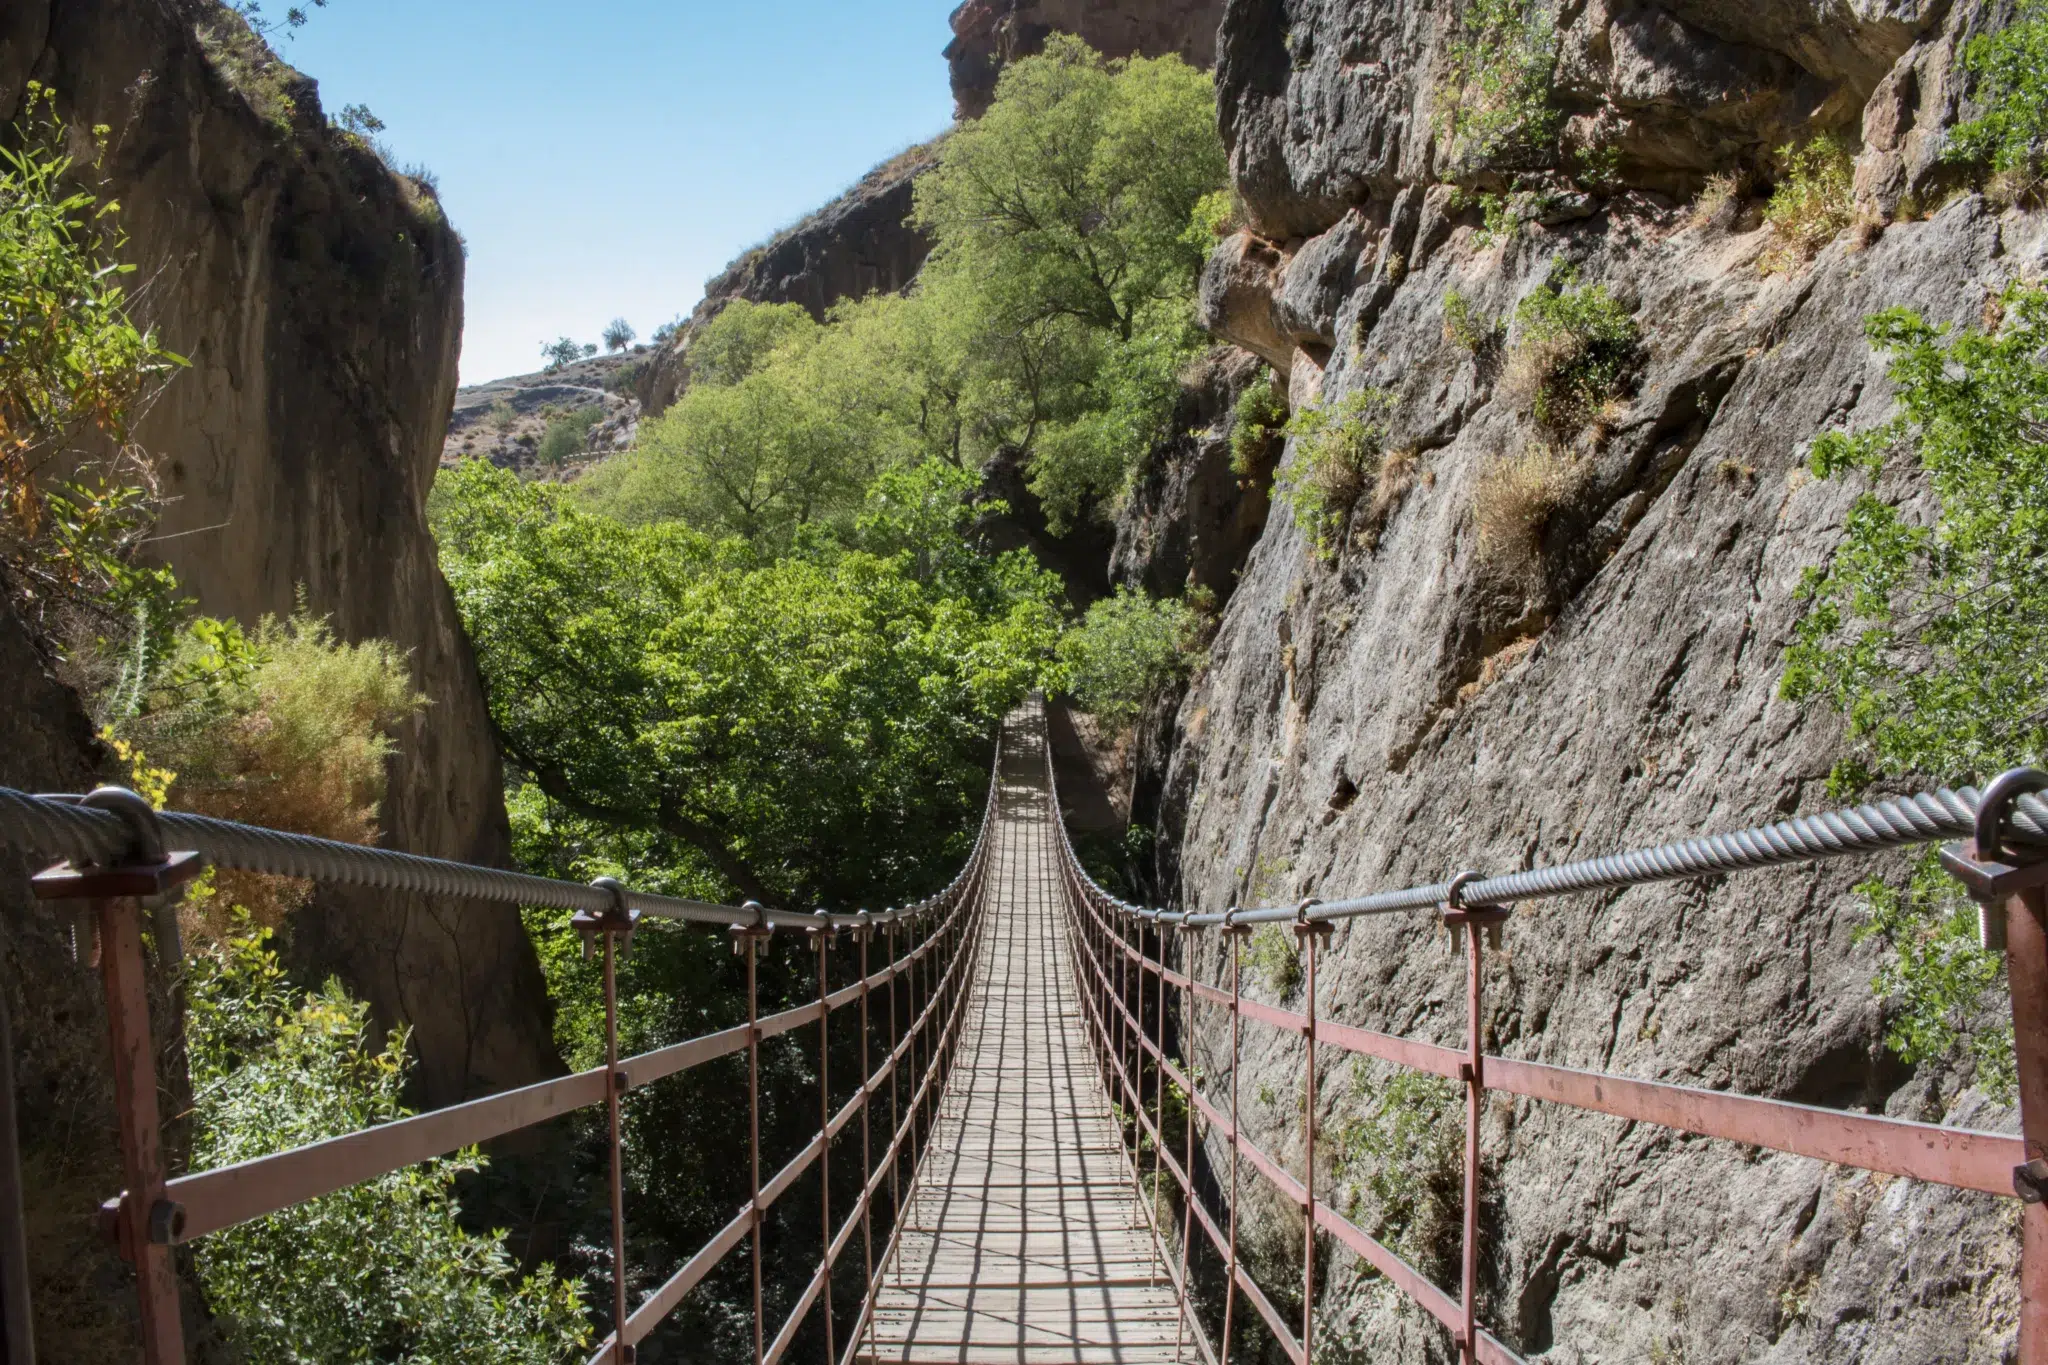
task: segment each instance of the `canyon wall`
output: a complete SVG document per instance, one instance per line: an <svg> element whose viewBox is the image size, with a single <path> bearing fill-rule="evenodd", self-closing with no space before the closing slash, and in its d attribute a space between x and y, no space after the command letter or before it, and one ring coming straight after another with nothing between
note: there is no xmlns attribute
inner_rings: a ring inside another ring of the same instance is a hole
<svg viewBox="0 0 2048 1365"><path fill-rule="evenodd" d="M1377 388L1393 394L1389 460L1323 554L1289 515L1267 517L1201 671L1141 757L1139 819L1162 827L1161 880L1191 909L1283 904L1431 881L1466 867L1503 872L1821 809L1841 729L1776 695L1801 573L1833 548L1861 479L1811 481L1803 463L1816 433L1884 419L1894 392L1861 332L1866 314L1901 303L1944 323L1976 323L2008 280L2048 273L2048 223L1973 193L1937 160L1942 129L1959 117L1958 45L2005 11L1975 3L1571 0L1557 14L1559 145L1604 153L1600 184L1563 161L1504 166L1452 157L1441 118L1457 20L1452 7L1415 0L1230 0L1219 39L1220 116L1246 226L1213 257L1204 284L1205 322L1283 373L1296 407ZM1488 1106L1483 1318L1521 1351L1552 1360L1993 1362L2013 1349L2017 1238L2011 1204L1499 1096ZM1856 880L1905 863L1862 861L1531 903L1508 924L1487 983L1486 1046L1506 1056L2007 1131L2014 1116L1941 1067L1904 1068L1885 1049ZM1569 441L1544 432L1506 375L1516 305L1563 267L1610 290L1641 324L1645 351L1626 401ZM1429 916L1350 921L1337 929L1318 1006L1327 1019L1463 1046L1463 964ZM1774 147L1825 130L1854 146L1858 222L1810 261L1761 270L1774 237L1742 194L1695 214L1687 201L1714 175L1769 177ZM1449 1340L1351 1258L1338 1254L1322 1303L1332 1359L1449 1360ZM1248 1135L1300 1171L1300 1044L1252 1026L1244 1058ZM1517 556L1482 552L1474 507L1489 476L1541 444L1564 463L1563 496L1526 514ZM1299 1215L1252 1197L1245 1234L1271 1284L1298 1275ZM1326 1054L1318 1114L1326 1136L1373 1116L1366 1073ZM1197 1058L1215 1085L1230 1075L1228 1020L1204 1010ZM1340 1209L1352 1196L1336 1136L1313 1156ZM1444 311L1456 291L1488 335L1462 346ZM1488 234L1477 197L1492 191L1526 220ZM1250 989L1299 1004L1300 986L1277 974ZM1911 502L1925 491L1896 471L1878 491ZM1198 960L1206 980L1225 972L1211 939Z"/></svg>
<svg viewBox="0 0 2048 1365"><path fill-rule="evenodd" d="M958 118L977 118L989 107L1003 65L1041 51L1047 38L1055 32L1075 35L1110 57L1178 55L1204 70L1215 64L1217 27L1225 6L1221 0L966 0L949 17L955 37L945 50Z"/></svg>
<svg viewBox="0 0 2048 1365"><path fill-rule="evenodd" d="M138 315L189 360L134 435L158 460L166 506L155 545L203 610L253 623L264 613L289 614L298 600L346 639L388 637L406 651L429 706L400 733L383 816L386 842L396 848L483 863L503 863L509 851L498 760L476 668L439 569L423 510L449 410L461 331L463 246L425 184L391 172L370 149L329 129L314 84L271 59L208 0L17 0L0 13L0 117L14 117L30 79L53 88L73 128L108 126L107 191L122 202ZM420 1062L419 1098L431 1106L557 1071L542 978L515 911L443 900L328 888L293 923L292 952L310 975L337 973L387 1022L411 1025ZM55 772L31 786L64 787Z"/></svg>

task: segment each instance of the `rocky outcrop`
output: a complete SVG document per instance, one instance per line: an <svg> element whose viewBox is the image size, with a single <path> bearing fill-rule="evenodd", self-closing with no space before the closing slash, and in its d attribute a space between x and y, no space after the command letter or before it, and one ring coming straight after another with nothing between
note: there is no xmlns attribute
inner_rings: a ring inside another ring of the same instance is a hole
<svg viewBox="0 0 2048 1365"><path fill-rule="evenodd" d="M509 852L498 760L477 670L438 565L422 507L442 448L461 329L462 247L426 186L390 172L369 148L329 130L313 84L273 60L211 2L19 0L0 13L0 118L13 117L30 78L54 88L71 123L109 126L108 188L122 202L140 308L171 348L191 358L134 434L157 458L167 504L156 544L203 610L252 622L264 613L289 614L299 596L344 638L387 637L407 651L429 707L401 733L382 823L391 846L481 863L504 862ZM420 1061L419 1098L433 1105L558 1070L538 965L515 912L441 900L325 889L295 922L292 949L309 972L337 972L386 1022L411 1024Z"/></svg>
<svg viewBox="0 0 2048 1365"><path fill-rule="evenodd" d="M950 15L954 38L946 50L958 118L977 118L989 107L1003 65L1041 51L1047 38L1055 32L1074 34L1110 57L1177 55L1203 69L1215 65L1217 30L1225 6L1222 0L1145 0L1141 3L1105 3L1101 0L967 0Z"/></svg>
<svg viewBox="0 0 2048 1365"><path fill-rule="evenodd" d="M529 477L571 479L590 463L632 447L641 410L635 387L651 361L651 348L636 345L630 352L589 357L555 369L490 381L456 390L441 455L444 467L468 459L482 459ZM585 434L581 451L551 470L541 465L538 448L551 420L591 411L597 419Z"/></svg>
<svg viewBox="0 0 2048 1365"><path fill-rule="evenodd" d="M688 384L687 353L694 336L731 301L802 304L819 322L838 301L906 290L930 252L930 240L910 222L916 178L936 163L942 139L910 148L872 171L846 193L764 244L742 255L706 286L706 294L685 323L657 349L634 386L644 412L651 416L663 412Z"/></svg>
<svg viewBox="0 0 2048 1365"><path fill-rule="evenodd" d="M1162 741L1142 756L1135 821L1164 827L1163 880L1192 909L1279 904L1433 880L1464 866L1509 871L1822 807L1839 727L1776 696L1801 573L1835 546L1857 483L1808 481L1802 464L1814 434L1887 416L1893 391L1861 334L1866 314L1899 303L1950 323L1969 323L2007 280L2048 271L2048 223L1964 192L1924 221L1887 221L1898 194L1939 182L1939 130L1957 114L1956 46L1985 17L1980 5L1589 2L1564 6L1557 101L1620 149L1613 181L1575 200L1491 241L1443 177L1482 191L1515 183L1502 167L1446 165L1433 113L1453 8L1414 0L1232 0L1219 42L1222 122L1250 230L1221 247L1205 281L1205 315L1224 335L1287 370L1298 403L1380 388L1396 395L1390 451L1326 558L1289 516L1268 518L1209 653ZM2001 1202L1504 1098L1489 1107L1484 1316L1524 1352L1555 1360L1998 1361L2012 1348L2016 1240ZM1511 1056L1985 1128L2011 1128L2013 1118L1935 1067L1907 1070L1887 1054L1856 882L1864 863L1532 903L1510 922L1488 987L1487 1046ZM1622 299L1644 330L1634 385L1595 430L1547 435L1504 373L1517 303L1564 265ZM1771 146L1812 128L1859 138L1863 226L1789 272L1758 270L1771 236L1751 211L1692 222L1681 199L1708 176L1754 169ZM1462 967L1424 920L1354 920L1336 931L1319 1010L1344 1022L1462 1046ZM1447 1340L1340 1252L1323 1303L1330 1347L1376 1361L1448 1360ZM1246 1031L1249 1134L1301 1170L1299 1041ZM1474 511L1503 461L1564 439L1552 494L1525 515L1515 556L1481 548ZM1319 1095L1325 1134L1372 1117L1359 1072L1332 1062ZM1281 1282L1299 1218L1249 1200L1247 1234ZM1197 1033L1207 1075L1228 1077L1229 1023L1215 1010ZM1456 290L1478 320L1463 346L1447 333L1444 299ZM1319 1179L1342 1207L1348 1179L1320 1152ZM1898 473L1884 496L1922 495Z"/></svg>

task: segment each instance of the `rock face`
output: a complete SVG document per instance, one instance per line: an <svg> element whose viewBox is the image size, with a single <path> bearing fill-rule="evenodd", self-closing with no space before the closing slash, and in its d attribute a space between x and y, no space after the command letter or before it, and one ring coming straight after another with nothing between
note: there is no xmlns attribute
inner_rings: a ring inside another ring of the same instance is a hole
<svg viewBox="0 0 2048 1365"><path fill-rule="evenodd" d="M1607 188L1489 243L1442 178L1506 189L1497 169L1446 166L1431 115L1453 7L1412 0L1231 0L1219 41L1221 118L1250 231L1220 248L1204 286L1210 325L1287 373L1297 404L1379 387L1396 395L1390 451L1326 559L1288 516L1268 517L1226 609L1207 664L1142 762L1136 820L1163 828L1162 879L1189 908L1287 904L1618 850L1821 808L1840 727L1776 697L1801 572L1836 545L1856 481L1809 482L1802 463L1815 433L1885 418L1893 393L1860 321L1895 303L1966 324L2008 280L2048 270L2048 223L1964 192L1924 221L1888 221L1901 193L1938 183L1939 130L1957 116L1956 47L1986 16L1979 4L1583 3L1564 7L1557 97L1567 115L1613 130L1620 168ZM2017 1238L2002 1202L1497 1096L1488 1111L1483 1318L1521 1351L1556 1360L1997 1362L2013 1349ZM1531 903L1507 927L1487 983L1486 1045L1513 1057L2010 1131L2013 1117L1933 1067L1910 1072L1887 1055L1854 881L1901 859ZM1612 290L1643 326L1644 353L1624 406L1568 441L1556 497L1521 520L1516 554L1481 548L1474 511L1501 465L1546 438L1507 375L1516 303L1564 265ZM1754 165L1792 129L1819 127L1861 143L1856 180L1866 224L1788 272L1764 275L1754 206L1694 223L1674 194ZM1336 931L1319 1009L1347 1023L1463 1046L1463 963L1426 919L1353 920ZM1452 1359L1447 1338L1339 1253L1321 1310L1336 1359ZM1243 1090L1250 1136L1301 1171L1299 1041L1248 1027ZM1319 1112L1325 1135L1373 1118L1360 1071L1326 1053ZM1253 1198L1242 1209L1271 1283L1285 1285L1299 1218ZM1197 1058L1219 1085L1230 1073L1228 1019L1205 1009ZM1448 336L1443 299L1455 289L1494 331L1465 348ZM1326 1149L1317 1176L1341 1209L1354 1192ZM1900 471L1879 489L1893 499L1924 496ZM1227 972L1210 941L1197 961L1207 981Z"/></svg>
<svg viewBox="0 0 2048 1365"><path fill-rule="evenodd" d="M1006 63L1040 52L1051 33L1062 32L1078 36L1110 57L1177 55L1205 69L1215 64L1218 25L1225 7L1223 0L1143 0L1139 3L1110 3L1106 0L967 0L950 15L955 37L946 50L958 118L979 118L992 101L1000 71Z"/></svg>
<svg viewBox="0 0 2048 1365"><path fill-rule="evenodd" d="M312 83L246 47L203 45L195 30L221 17L211 2L21 0L0 14L0 117L13 117L29 78L52 86L72 124L110 126L109 187L122 202L143 313L171 348L191 358L134 435L158 457L166 499L160 547L203 610L252 622L264 613L289 614L298 594L345 639L384 636L406 649L429 706L399 737L382 825L391 846L487 864L509 856L500 771L477 671L438 565L423 511L454 389L463 272L461 244L427 190L328 128ZM293 949L309 972L336 972L387 1021L411 1024L420 1060L420 1100L432 1105L557 1071L540 970L514 911L430 899L327 890L295 921Z"/></svg>
<svg viewBox="0 0 2048 1365"><path fill-rule="evenodd" d="M469 458L484 459L528 477L572 478L590 463L632 446L641 410L634 388L652 358L650 348L638 345L626 353L594 356L558 368L495 380L456 390L441 455L444 467ZM551 418L585 412L597 408L599 418L586 434L582 452L555 469L543 468L536 453Z"/></svg>
<svg viewBox="0 0 2048 1365"><path fill-rule="evenodd" d="M909 149L870 172L848 192L766 243L738 258L706 286L706 294L683 326L655 351L635 386L645 413L656 416L673 403L687 383L687 351L696 334L730 302L741 299L759 303L798 303L822 322L828 309L841 300L906 290L929 253L931 242L906 220L913 207L915 178L936 164L940 139Z"/></svg>

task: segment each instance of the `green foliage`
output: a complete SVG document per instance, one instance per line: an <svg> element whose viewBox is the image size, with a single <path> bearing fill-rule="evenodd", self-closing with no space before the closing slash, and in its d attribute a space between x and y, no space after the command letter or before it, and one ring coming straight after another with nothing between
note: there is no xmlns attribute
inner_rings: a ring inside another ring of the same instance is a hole
<svg viewBox="0 0 2048 1365"><path fill-rule="evenodd" d="M1575 274L1562 268L1522 300L1514 316L1520 334L1510 362L1509 387L1530 397L1538 421L1555 432L1570 434L1600 419L1623 394L1626 380L1641 356L1639 325L1605 285L1575 286Z"/></svg>
<svg viewBox="0 0 2048 1365"><path fill-rule="evenodd" d="M1246 948L1243 960L1243 965L1277 997L1289 996L1302 981L1302 969L1295 937L1290 930L1278 924L1268 923L1258 927Z"/></svg>
<svg viewBox="0 0 2048 1365"><path fill-rule="evenodd" d="M1901 409L1889 422L1860 435L1830 432L1815 443L1810 462L1817 476L1877 475L1890 453L1911 452L1935 497L1931 525L1866 491L1851 507L1843 541L1826 566L1809 569L1800 588L1805 609L1787 653L1781 692L1794 701L1821 703L1847 717L1850 750L1829 783L1837 797L1849 795L1873 777L1915 775L1952 783L1983 779L2010 766L2041 763L2048 747L2048 510L2048 291L2016 283L2003 296L2003 319L1993 328L1952 333L1903 308L1877 313L1865 323L1871 342L1889 354ZM1996 958L1975 948L1973 918L1939 870L1925 863L1903 892L1873 881L1860 887L1872 914L1868 928L1893 950L1873 986L1896 1005L1887 1041L1908 1062L1968 1054L1979 1083L1996 1095L2011 1091L2010 1036Z"/></svg>
<svg viewBox="0 0 2048 1365"><path fill-rule="evenodd" d="M918 181L915 220L936 238L920 289L957 329L969 381L967 434L976 457L1007 445L1033 454L1032 485L1057 527L1121 491L1126 471L1162 431L1177 392L1178 371L1203 343L1193 324L1194 285L1211 240L1227 168L1215 130L1213 80L1174 57L1109 62L1075 39L1055 35L1042 54L1006 66L989 113L948 137L938 167Z"/></svg>
<svg viewBox="0 0 2048 1365"><path fill-rule="evenodd" d="M1143 592L1119 585L1114 594L1091 605L1081 623L1059 640L1059 656L1067 670L1070 690L1085 709L1113 726L1128 725L1162 691L1185 678L1200 656L1204 618L1192 605L1176 599L1149 599Z"/></svg>
<svg viewBox="0 0 2048 1365"><path fill-rule="evenodd" d="M636 332L623 317L614 319L606 325L601 338L607 352L621 352L628 348L636 338Z"/></svg>
<svg viewBox="0 0 2048 1365"><path fill-rule="evenodd" d="M2038 177L2048 150L2048 0L2020 0L2013 21L2002 29L1976 36L1965 48L1961 64L1976 80L1971 94L1984 113L1955 127L1943 155L1949 160L1986 165L1996 171Z"/></svg>
<svg viewBox="0 0 2048 1365"><path fill-rule="evenodd" d="M1996 1101L2011 1103L2016 1087L2013 1031L2001 955L1979 946L1977 910L1929 849L1903 891L1873 877L1857 886L1869 914L1856 939L1875 938L1891 951L1872 983L1873 990L1891 1005L1885 1043L1908 1064L1968 1058L1975 1083Z"/></svg>
<svg viewBox="0 0 2048 1365"><path fill-rule="evenodd" d="M1889 353L1901 411L1883 426L1859 435L1830 432L1815 442L1810 461L1816 476L1833 478L1855 469L1874 476L1892 451L1911 452L1937 500L1932 525L1867 492L1851 506L1843 542L1824 568L1809 569L1800 591L1806 606L1787 654L1782 693L1792 700L1821 702L1848 718L1853 768L1884 776L1914 774L1952 782L1986 778L2007 767L2041 762L2048 749L2048 465L2048 289L2016 284L2007 291L2000 326L1952 334L1904 308L1877 313L1865 325L1872 344Z"/></svg>
<svg viewBox="0 0 2048 1365"><path fill-rule="evenodd" d="M1234 408L1231 436L1231 469L1241 476L1249 475L1264 462L1274 441L1283 435L1288 416L1284 395L1276 383L1272 370L1264 370L1258 379L1239 396Z"/></svg>
<svg viewBox="0 0 2048 1365"><path fill-rule="evenodd" d="M1466 0L1459 30L1448 48L1448 74L1437 90L1441 131L1448 143L1446 160L1467 167L1525 168L1544 163L1553 153L1562 117L1553 97L1558 45L1552 15L1543 0Z"/></svg>
<svg viewBox="0 0 2048 1365"><path fill-rule="evenodd" d="M632 527L584 511L562 492L474 464L448 472L439 531L445 568L490 690L493 717L510 763L566 812L612 829L659 837L709 894L740 893L783 904L858 904L923 886L956 858L985 790L985 739L994 723L1037 681L1057 633L1056 582L1019 556L962 556L950 547L960 534L928 509L907 509L893 484L851 549L811 535L788 557L766 562L738 541L718 541L673 521ZM918 547L928 531L948 544Z"/></svg>
<svg viewBox="0 0 2048 1365"><path fill-rule="evenodd" d="M589 432L605 416L602 405L593 404L551 418L546 425L536 450L536 457L541 464L550 467L558 467L583 451Z"/></svg>
<svg viewBox="0 0 2048 1365"><path fill-rule="evenodd" d="M769 358L785 348L814 342L818 327L805 309L796 304L762 304L746 300L733 300L692 340L687 363L693 385L735 386L762 367Z"/></svg>
<svg viewBox="0 0 2048 1365"><path fill-rule="evenodd" d="M587 350L565 335L553 341L541 345L541 353L546 363L546 370L552 372L584 358ZM594 352L595 348L591 346L590 351Z"/></svg>
<svg viewBox="0 0 2048 1365"><path fill-rule="evenodd" d="M119 205L90 189L97 177L106 129L91 130L92 162L80 162L64 151L70 131L56 118L51 90L31 81L10 148L0 148L0 428L0 570L24 618L46 634L116 654L136 635L146 651L159 645L181 606L169 571L136 564L136 550L156 518L149 465L130 442L132 425L170 375L186 363L133 321L122 279L134 270L116 258L126 240L118 227ZM82 471L70 482L52 480L50 470L76 466Z"/></svg>
<svg viewBox="0 0 2048 1365"><path fill-rule="evenodd" d="M556 1365L589 1341L579 1289L545 1268L522 1278L498 1235L480 1236L462 1229L453 1188L458 1175L483 1168L484 1160L473 1148L450 1158L432 1160L205 1238L194 1246L194 1260L211 1308L230 1322L237 1345L253 1359L319 1365L345 1361ZM367 1005L349 998L336 982L303 997L292 990L263 938L242 938L197 961L190 989L187 1041L194 1094L192 1167L204 1171L404 1117L401 1095L408 1069L405 1034L395 1030L380 1050L369 1035Z"/></svg>
<svg viewBox="0 0 2048 1365"><path fill-rule="evenodd" d="M1847 143L1832 134L1822 134L1802 144L1787 144L1777 152L1783 170L1763 215L1780 246L1765 255L1759 264L1766 272L1788 270L1809 259L1855 220L1853 151Z"/></svg>
<svg viewBox="0 0 2048 1365"><path fill-rule="evenodd" d="M1379 1067L1360 1060L1355 1072L1357 1110L1338 1121L1331 1136L1336 1181L1350 1187L1350 1216L1425 1274L1436 1278L1451 1266L1459 1236L1462 1199L1463 1116L1460 1090L1450 1081L1428 1073L1392 1068L1384 1079L1374 1079Z"/></svg>
<svg viewBox="0 0 2048 1365"><path fill-rule="evenodd" d="M291 134L298 116L297 97L306 87L302 77L276 55L270 41L281 25L263 18L259 6L253 3L226 3L202 9L196 31L203 51L216 71L247 103L248 107L279 137ZM296 27L288 16L283 27Z"/></svg>
<svg viewBox="0 0 2048 1365"><path fill-rule="evenodd" d="M1499 322L1480 313L1467 296L1454 288L1446 293L1443 300L1443 332L1446 340L1468 352L1478 354L1498 339L1500 329Z"/></svg>
<svg viewBox="0 0 2048 1365"><path fill-rule="evenodd" d="M273 20L265 17L259 0L227 0L227 7L244 20L252 31L266 39L302 28L311 17L299 6L288 6L281 20ZM316 8L325 7L329 0L311 0Z"/></svg>
<svg viewBox="0 0 2048 1365"><path fill-rule="evenodd" d="M1295 441L1291 458L1278 470L1276 492L1288 503L1296 523L1313 536L1320 553L1334 555L1352 509L1372 487L1385 451L1398 398L1387 390L1368 388L1350 393L1336 403L1304 409L1293 417L1285 430Z"/></svg>

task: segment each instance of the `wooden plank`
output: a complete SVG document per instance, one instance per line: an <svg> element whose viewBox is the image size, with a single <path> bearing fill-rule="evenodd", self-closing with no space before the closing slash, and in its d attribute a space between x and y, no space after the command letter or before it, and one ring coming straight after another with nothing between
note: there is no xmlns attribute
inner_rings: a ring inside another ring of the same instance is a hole
<svg viewBox="0 0 2048 1365"><path fill-rule="evenodd" d="M1013 726L1006 740L985 922L954 1072L905 1217L894 1260L883 1272L869 1328L853 1360L896 1365L1067 1362L1077 1365L1160 1365L1197 1360L1196 1349L1151 1228L1088 1046L1060 907L1057 853L1042 777L1043 753L1030 726Z"/></svg>

